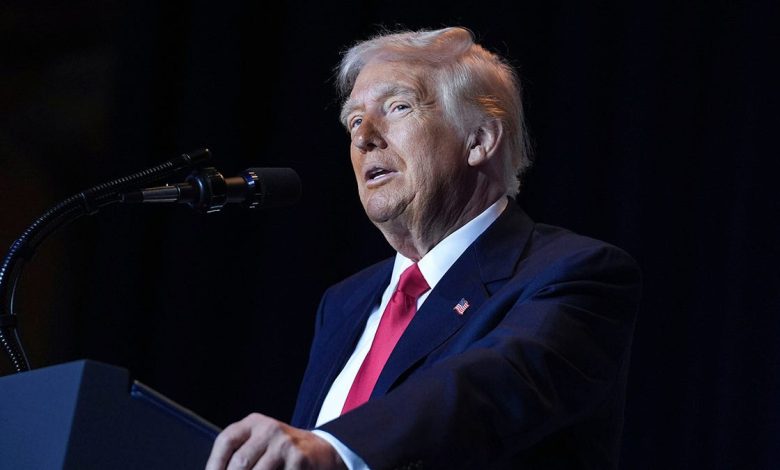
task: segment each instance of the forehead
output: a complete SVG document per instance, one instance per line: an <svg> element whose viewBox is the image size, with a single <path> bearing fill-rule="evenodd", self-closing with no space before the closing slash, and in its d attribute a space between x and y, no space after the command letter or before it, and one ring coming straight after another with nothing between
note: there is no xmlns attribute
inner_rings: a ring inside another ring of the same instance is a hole
<svg viewBox="0 0 780 470"><path fill-rule="evenodd" d="M365 65L361 70L356 80L349 97L345 102L342 110L342 114L365 107L367 103L378 101L391 96L404 95L421 100L432 91L429 85L431 72L429 68L403 62L372 61Z"/></svg>

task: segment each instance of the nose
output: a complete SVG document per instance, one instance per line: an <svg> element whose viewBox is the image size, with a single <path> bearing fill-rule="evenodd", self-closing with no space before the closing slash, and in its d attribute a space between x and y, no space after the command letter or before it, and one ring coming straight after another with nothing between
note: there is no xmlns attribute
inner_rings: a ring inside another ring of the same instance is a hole
<svg viewBox="0 0 780 470"><path fill-rule="evenodd" d="M383 149L387 147L387 143L384 139L380 130L373 122L365 118L363 121L354 132L352 139L353 144L361 151L365 153L373 150L377 148Z"/></svg>

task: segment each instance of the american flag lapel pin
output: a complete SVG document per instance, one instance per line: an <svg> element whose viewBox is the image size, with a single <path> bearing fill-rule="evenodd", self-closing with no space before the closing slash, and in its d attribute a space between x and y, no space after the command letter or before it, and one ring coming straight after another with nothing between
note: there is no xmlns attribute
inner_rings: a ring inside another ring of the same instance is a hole
<svg viewBox="0 0 780 470"><path fill-rule="evenodd" d="M462 298L454 307L453 309L457 314L462 315L470 306L469 302L464 298Z"/></svg>

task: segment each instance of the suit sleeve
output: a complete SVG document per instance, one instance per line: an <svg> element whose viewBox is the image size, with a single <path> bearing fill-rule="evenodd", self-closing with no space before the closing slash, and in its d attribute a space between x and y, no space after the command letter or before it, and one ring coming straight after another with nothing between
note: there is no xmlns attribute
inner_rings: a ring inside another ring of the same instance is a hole
<svg viewBox="0 0 780 470"><path fill-rule="evenodd" d="M551 436L591 420L595 415L613 412L615 400L620 400L639 296L639 271L634 260L615 247L601 245L572 253L557 260L543 263L544 267L521 282L513 277L492 294L490 306L484 304L469 321L490 326L463 329L471 332L480 330L466 346L455 348L458 338L453 338L431 359L423 363L403 381L384 395L321 427L357 453L374 469L395 468L415 463L425 468L484 468L485 463L516 455Z"/></svg>

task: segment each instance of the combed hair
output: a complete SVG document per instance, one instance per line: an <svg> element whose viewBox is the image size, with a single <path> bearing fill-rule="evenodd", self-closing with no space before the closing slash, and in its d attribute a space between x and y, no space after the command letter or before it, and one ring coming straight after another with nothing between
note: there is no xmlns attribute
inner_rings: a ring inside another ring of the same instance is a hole
<svg viewBox="0 0 780 470"><path fill-rule="evenodd" d="M427 66L434 72L446 117L463 131L471 124L491 119L499 119L502 123L506 139L504 143L503 164L504 183L508 195L515 196L519 191L521 177L531 164L531 153L524 119L521 84L515 70L501 57L487 50L475 42L471 31L461 27L450 27L445 29L392 32L384 32L367 40L359 42L345 51L337 70L337 84L342 102L347 99L362 68L374 58L390 62L399 61Z"/></svg>

